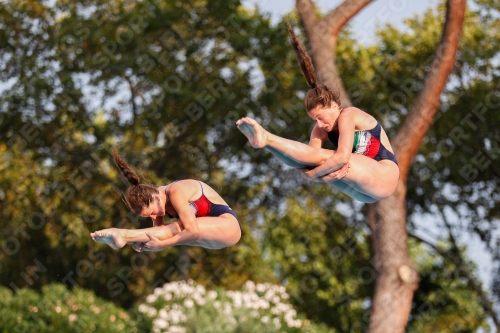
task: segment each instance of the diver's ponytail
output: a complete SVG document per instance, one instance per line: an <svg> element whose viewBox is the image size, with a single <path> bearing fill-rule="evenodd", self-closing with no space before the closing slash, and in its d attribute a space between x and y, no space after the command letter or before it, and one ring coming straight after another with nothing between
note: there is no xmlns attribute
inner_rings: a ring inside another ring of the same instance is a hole
<svg viewBox="0 0 500 333"><path fill-rule="evenodd" d="M303 47L298 39L288 21L286 23L289 34L291 39L292 45L295 50L300 66L305 77L307 82L311 88L315 88L318 86L316 77L313 65L311 60L309 56Z"/></svg>
<svg viewBox="0 0 500 333"><path fill-rule="evenodd" d="M143 208L149 206L152 200L152 196L159 193L156 187L150 184L139 184L140 180L138 176L127 163L119 154L117 150L113 147L112 151L115 163L123 176L127 179L132 186L128 187L124 194L124 201L129 208L137 214L141 214Z"/></svg>
<svg viewBox="0 0 500 333"><path fill-rule="evenodd" d="M114 147L112 151L115 163L120 171L130 183L131 184L135 186L138 185L140 180L138 176L126 162L118 153L118 151Z"/></svg>
<svg viewBox="0 0 500 333"><path fill-rule="evenodd" d="M332 103L336 103L340 108L340 92L338 91L333 92L329 87L324 84L319 84L317 80L312 62L309 56L299 41L288 21L286 23L293 47L295 50L300 66L308 84L311 89L307 92L304 101L307 112L318 106L325 107L331 107Z"/></svg>

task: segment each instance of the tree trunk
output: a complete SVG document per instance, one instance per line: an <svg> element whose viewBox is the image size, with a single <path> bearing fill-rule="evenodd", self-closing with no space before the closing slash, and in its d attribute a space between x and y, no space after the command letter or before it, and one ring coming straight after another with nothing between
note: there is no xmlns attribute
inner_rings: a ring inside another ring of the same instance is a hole
<svg viewBox="0 0 500 333"><path fill-rule="evenodd" d="M377 221L375 232L376 247L374 247L375 259L375 266L377 274L375 294L372 300L372 313L370 319L369 332L404 332L410 311L414 292L418 286L418 273L408 254L407 247L406 212L405 206L406 186L404 181L400 180L396 190L390 197L375 204L375 213Z"/></svg>
<svg viewBox="0 0 500 333"><path fill-rule="evenodd" d="M390 197L376 203L369 211L375 215L376 226L373 239L377 276L375 292L372 302L372 313L370 320L369 332L404 332L411 309L413 294L418 286L418 273L408 254L407 247L406 212L405 208L406 182L411 162L417 153L421 143L435 116L439 103L439 99L453 67L463 26L466 0L448 0L447 11L443 34L430 70L425 79L423 88L393 141L394 150L399 162L400 170L400 179L396 190ZM312 50L311 56L319 81L340 92L342 107L349 106L351 102L344 87L335 63L335 55L337 36L342 27L356 14L371 1L369 0L348 0L319 20L315 6L310 0L297 0L296 5ZM370 216L371 224L375 221Z"/></svg>
<svg viewBox="0 0 500 333"><path fill-rule="evenodd" d="M373 299L369 330L371 333L380 332L404 332L410 311L413 294L417 287L418 274L408 255L406 244L407 238L405 205L406 187L406 181L412 160L417 153L421 143L431 124L437 111L440 96L455 63L457 50L461 36L466 5L466 0L448 0L447 5L447 11L443 34L430 70L425 79L423 88L409 114L406 118L393 141L394 150L399 162L400 172L400 181L394 194L390 197L376 203L375 207L378 223L375 236L378 246L375 250L375 263L378 274L376 282L375 294Z"/></svg>

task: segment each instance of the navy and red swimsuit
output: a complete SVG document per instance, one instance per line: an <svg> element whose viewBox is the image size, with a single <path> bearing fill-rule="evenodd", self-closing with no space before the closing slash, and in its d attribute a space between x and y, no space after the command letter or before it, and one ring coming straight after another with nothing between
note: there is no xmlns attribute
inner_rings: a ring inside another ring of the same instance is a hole
<svg viewBox="0 0 500 333"><path fill-rule="evenodd" d="M200 185L202 192L201 196L196 200L189 203L192 210L196 217L203 217L207 216L212 217L217 217L225 213L228 213L232 215L237 218L233 210L229 207L225 205L218 204L212 203L204 194L203 187L200 181ZM179 216L173 216L167 213L166 214L171 218L177 217ZM166 187L165 190L165 194L168 196L166 193Z"/></svg>
<svg viewBox="0 0 500 333"><path fill-rule="evenodd" d="M377 125L373 129L369 130L354 131L354 140L353 144L352 153L364 155L378 161L387 159L392 161L398 165L397 159L394 154L385 148L381 142L380 136L381 134L381 126L377 121ZM328 137L331 142L338 148L339 134L333 131L328 132Z"/></svg>

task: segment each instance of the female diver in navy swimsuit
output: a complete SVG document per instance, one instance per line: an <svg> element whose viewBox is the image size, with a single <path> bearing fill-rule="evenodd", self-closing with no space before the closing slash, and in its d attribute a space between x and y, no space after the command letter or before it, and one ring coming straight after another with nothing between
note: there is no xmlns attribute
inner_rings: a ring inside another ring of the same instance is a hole
<svg viewBox="0 0 500 333"><path fill-rule="evenodd" d="M308 145L279 137L267 131L253 119L246 117L237 121L238 128L248 138L251 145L256 148L265 148L286 164L300 170L304 178L312 180L330 183L343 192L362 202L371 203L390 196L397 187L399 176L399 168L386 133L374 117L355 107L340 108L339 93L334 93L326 85L318 84L310 58L298 41L289 24L288 29L302 70L311 89L306 93L305 104L308 114L316 123L312 131ZM337 151L322 149L322 143L326 140L331 140L336 147Z"/></svg>
<svg viewBox="0 0 500 333"><path fill-rule="evenodd" d="M106 229L91 233L91 237L96 241L103 242L115 249L124 247L127 243L132 243L135 251L158 251L167 246L185 245L199 246L211 249L218 249L231 246L237 243L241 236L241 229L235 214L218 193L206 184L196 180L188 179L174 182L168 185L158 187L148 184L139 184L139 178L126 162L119 155L115 149L113 153L115 161L119 169L132 185L125 192L125 202L132 211L144 217L151 217L153 224L153 228L131 230L114 228ZM164 224L164 215L178 218L178 221L168 224Z"/></svg>

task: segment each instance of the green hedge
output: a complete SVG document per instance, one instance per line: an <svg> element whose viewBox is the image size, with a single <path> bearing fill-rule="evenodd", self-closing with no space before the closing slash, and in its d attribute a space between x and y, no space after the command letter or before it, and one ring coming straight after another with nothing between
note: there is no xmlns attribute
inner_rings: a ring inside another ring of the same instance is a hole
<svg viewBox="0 0 500 333"><path fill-rule="evenodd" d="M70 291L63 284L52 284L43 287L41 293L28 289L21 289L16 293L10 289L0 286L0 333L32 332L43 333L91 332L111 333L116 332L150 332L151 328L147 322L142 320L140 315L136 317L136 313L127 311L97 297L92 292L77 288Z"/></svg>

